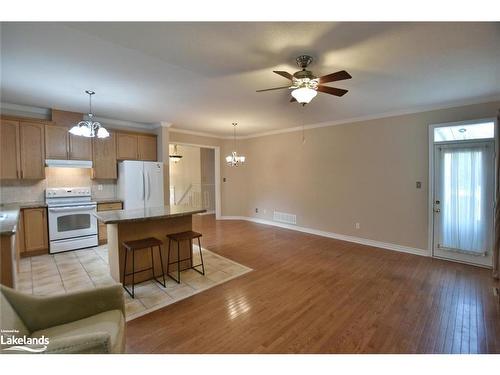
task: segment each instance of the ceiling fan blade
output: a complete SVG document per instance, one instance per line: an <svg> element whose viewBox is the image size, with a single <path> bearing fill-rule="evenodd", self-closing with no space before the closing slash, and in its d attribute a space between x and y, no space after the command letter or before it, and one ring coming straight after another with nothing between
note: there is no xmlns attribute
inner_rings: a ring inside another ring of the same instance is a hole
<svg viewBox="0 0 500 375"><path fill-rule="evenodd" d="M287 89L291 86L282 86L284 87L279 87L266 89L256 90L256 92L260 92L269 91L283 89Z"/></svg>
<svg viewBox="0 0 500 375"><path fill-rule="evenodd" d="M341 89L332 87L318 85L317 87L317 91L318 91L341 97L341 96L345 95L348 91L348 90Z"/></svg>
<svg viewBox="0 0 500 375"><path fill-rule="evenodd" d="M352 77L347 71L343 70L337 72L326 75L319 78L319 82L320 84L337 81L344 80L352 78Z"/></svg>
<svg viewBox="0 0 500 375"><path fill-rule="evenodd" d="M275 73L281 76L290 80L294 79L293 78L293 76L289 73L285 71L272 71Z"/></svg>
<svg viewBox="0 0 500 375"><path fill-rule="evenodd" d="M290 102L297 102L297 101L293 96L290 100Z"/></svg>

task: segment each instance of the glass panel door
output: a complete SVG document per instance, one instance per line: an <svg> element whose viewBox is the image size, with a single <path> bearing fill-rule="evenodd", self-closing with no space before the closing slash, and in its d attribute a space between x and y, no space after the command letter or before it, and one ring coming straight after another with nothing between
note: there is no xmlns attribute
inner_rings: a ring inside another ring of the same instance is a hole
<svg viewBox="0 0 500 375"><path fill-rule="evenodd" d="M493 227L493 171L494 143L490 141L435 144L434 158L435 162L434 193L434 256L487 266L491 266Z"/></svg>

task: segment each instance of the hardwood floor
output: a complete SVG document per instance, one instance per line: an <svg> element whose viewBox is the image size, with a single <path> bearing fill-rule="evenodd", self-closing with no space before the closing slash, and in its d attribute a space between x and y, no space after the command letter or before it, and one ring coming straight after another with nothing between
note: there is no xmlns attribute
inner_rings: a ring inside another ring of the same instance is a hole
<svg viewBox="0 0 500 375"><path fill-rule="evenodd" d="M134 353L500 353L500 306L493 292L494 283L490 270L460 264L370 247L242 221L215 221L213 215L195 218L195 230L203 232L202 246L252 268L253 272L127 323L127 352Z"/></svg>

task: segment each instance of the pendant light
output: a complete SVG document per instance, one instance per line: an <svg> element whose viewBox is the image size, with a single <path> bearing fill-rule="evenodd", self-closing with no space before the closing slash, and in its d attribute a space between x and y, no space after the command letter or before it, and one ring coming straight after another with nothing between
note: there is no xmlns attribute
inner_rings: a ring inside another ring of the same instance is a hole
<svg viewBox="0 0 500 375"><path fill-rule="evenodd" d="M232 167L236 167L245 163L245 156L239 155L236 151L236 129L237 123L232 123L233 127L233 137L234 141L233 146L233 150L231 154L227 156L226 157L226 163L227 165Z"/></svg>
<svg viewBox="0 0 500 375"><path fill-rule="evenodd" d="M169 155L169 160L174 162L176 165L179 162L182 157L182 155L179 155L177 149L177 144L175 144L174 147L174 153Z"/></svg>
<svg viewBox="0 0 500 375"><path fill-rule="evenodd" d="M71 134L79 136L90 137L106 138L110 136L109 132L98 122L94 120L94 115L92 112L92 96L96 92L89 90L84 91L89 95L89 107L88 120L81 121L76 125L72 127L69 131Z"/></svg>

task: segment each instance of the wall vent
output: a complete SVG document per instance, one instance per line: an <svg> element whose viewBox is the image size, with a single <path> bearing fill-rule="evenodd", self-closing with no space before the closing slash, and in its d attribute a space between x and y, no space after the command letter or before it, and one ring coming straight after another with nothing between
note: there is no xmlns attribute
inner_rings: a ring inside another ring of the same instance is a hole
<svg viewBox="0 0 500 375"><path fill-rule="evenodd" d="M274 210L273 221L285 223L290 224L296 224L296 215L292 214L275 211Z"/></svg>

